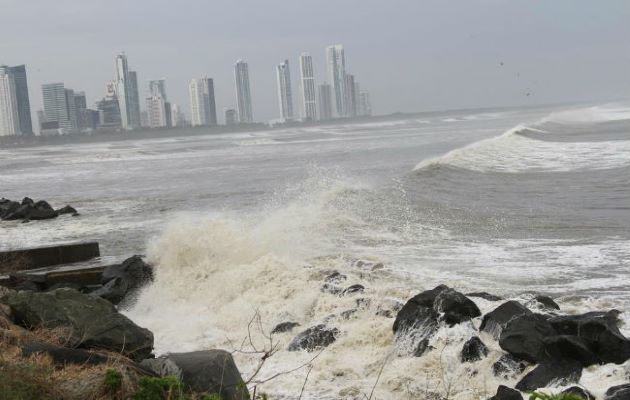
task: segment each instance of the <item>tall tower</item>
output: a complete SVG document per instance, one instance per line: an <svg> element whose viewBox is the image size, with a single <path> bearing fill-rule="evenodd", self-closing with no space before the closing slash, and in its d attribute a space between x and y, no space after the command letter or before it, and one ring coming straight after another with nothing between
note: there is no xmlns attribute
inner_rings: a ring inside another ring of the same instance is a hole
<svg viewBox="0 0 630 400"><path fill-rule="evenodd" d="M331 85L327 83L324 83L319 86L318 98L319 102L319 110L320 120L328 120L333 117L332 94L332 90Z"/></svg>
<svg viewBox="0 0 630 400"><path fill-rule="evenodd" d="M18 110L18 105L14 78L9 68L0 66L0 136L10 136L20 134L20 124Z"/></svg>
<svg viewBox="0 0 630 400"><path fill-rule="evenodd" d="M345 102L346 98L346 88L345 53L343 45L338 44L326 48L328 78L331 84L334 98L334 109L337 116L346 116L346 106Z"/></svg>
<svg viewBox="0 0 630 400"><path fill-rule="evenodd" d="M357 115L358 91L358 85L353 74L346 74L345 81L345 99L346 111L345 115L349 117L354 117Z"/></svg>
<svg viewBox="0 0 630 400"><path fill-rule="evenodd" d="M116 66L116 90L120 111L123 129L127 130L131 130L139 127L139 97L137 87L137 76L130 77L127 59L125 53L121 53L116 56L115 62ZM131 81L135 78L135 82Z"/></svg>
<svg viewBox="0 0 630 400"><path fill-rule="evenodd" d="M303 115L305 119L313 121L316 120L316 95L314 75L313 71L312 58L309 53L302 53L300 56L300 67L301 79L302 99Z"/></svg>
<svg viewBox="0 0 630 400"><path fill-rule="evenodd" d="M65 88L63 83L42 84L42 91L44 107L44 114L46 122L58 122L58 127L62 133L73 133L76 129L76 112L74 96L74 91Z"/></svg>
<svg viewBox="0 0 630 400"><path fill-rule="evenodd" d="M8 68L13 76L15 87L15 92L17 103L20 131L23 135L32 135L33 133L31 113L26 70L25 65L21 65Z"/></svg>
<svg viewBox="0 0 630 400"><path fill-rule="evenodd" d="M216 125L217 123L216 106L215 100L213 79L204 77L199 79L192 79L189 88L191 111L191 121L193 126Z"/></svg>
<svg viewBox="0 0 630 400"><path fill-rule="evenodd" d="M278 96L280 109L281 118L288 120L293 119L293 107L291 85L290 73L288 60L286 60L276 67Z"/></svg>
<svg viewBox="0 0 630 400"><path fill-rule="evenodd" d="M250 87L248 68L248 64L242 60L238 60L235 65L235 74L236 94L238 118L240 123L252 123L253 121Z"/></svg>
<svg viewBox="0 0 630 400"><path fill-rule="evenodd" d="M149 88L150 96L154 96L161 97L166 101L167 101L166 89L165 84L165 79L161 79L157 80L153 80L149 81Z"/></svg>

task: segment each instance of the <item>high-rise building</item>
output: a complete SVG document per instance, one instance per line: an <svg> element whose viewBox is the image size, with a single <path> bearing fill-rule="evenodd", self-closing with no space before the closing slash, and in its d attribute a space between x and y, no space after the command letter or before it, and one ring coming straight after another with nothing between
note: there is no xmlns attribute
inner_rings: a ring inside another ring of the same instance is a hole
<svg viewBox="0 0 630 400"><path fill-rule="evenodd" d="M97 102L98 120L97 129L110 130L115 130L122 127L122 121L119 103L116 92L117 82L108 83L105 97L101 100Z"/></svg>
<svg viewBox="0 0 630 400"><path fill-rule="evenodd" d="M148 115L149 123L149 128L164 128L168 126L168 122L167 111L164 98L160 96L151 96L146 98L146 107Z"/></svg>
<svg viewBox="0 0 630 400"><path fill-rule="evenodd" d="M302 106L304 119L312 121L316 120L316 93L313 69L312 58L309 53L302 53L300 56L300 70L301 78L302 100Z"/></svg>
<svg viewBox="0 0 630 400"><path fill-rule="evenodd" d="M248 68L248 64L242 60L238 60L235 65L234 73L235 77L236 94L238 118L240 123L253 123L252 106Z"/></svg>
<svg viewBox="0 0 630 400"><path fill-rule="evenodd" d="M171 116L172 126L175 127L182 127L186 126L186 122L184 113L183 112L178 104L173 103L171 107Z"/></svg>
<svg viewBox="0 0 630 400"><path fill-rule="evenodd" d="M136 71L129 71L129 81L130 103L130 115L133 126L137 128L141 126L140 113L140 102L138 80Z"/></svg>
<svg viewBox="0 0 630 400"><path fill-rule="evenodd" d="M33 133L31 113L26 70L25 65L13 66L15 67L0 66L0 74L8 74L12 75L15 95L17 106L17 110L19 122L19 133L26 135L32 135Z"/></svg>
<svg viewBox="0 0 630 400"><path fill-rule="evenodd" d="M205 77L198 79L192 79L189 88L191 115L192 126L217 125L217 118L213 79Z"/></svg>
<svg viewBox="0 0 630 400"><path fill-rule="evenodd" d="M368 116L372 115L372 107L369 94L367 91L361 91L359 95L359 103L360 105L359 110L359 114L362 116Z"/></svg>
<svg viewBox="0 0 630 400"><path fill-rule="evenodd" d="M327 83L322 83L324 84L319 85L318 91L319 109L320 120L328 120L333 117L332 94L332 89L331 85Z"/></svg>
<svg viewBox="0 0 630 400"><path fill-rule="evenodd" d="M158 80L153 80L149 81L149 93L152 98L154 96L161 97L166 101L167 101L166 89L165 83L165 79L160 79Z"/></svg>
<svg viewBox="0 0 630 400"><path fill-rule="evenodd" d="M20 134L20 123L18 111L18 105L14 78L9 68L0 67L0 136L10 136Z"/></svg>
<svg viewBox="0 0 630 400"><path fill-rule="evenodd" d="M75 102L73 90L65 88L63 83L42 84L42 89L44 108L44 114L46 122L57 122L60 134L64 134L75 133L77 125Z"/></svg>
<svg viewBox="0 0 630 400"><path fill-rule="evenodd" d="M225 124L228 125L232 125L236 124L237 120L237 111L234 109L230 108L226 108L224 111L225 119Z"/></svg>
<svg viewBox="0 0 630 400"><path fill-rule="evenodd" d="M291 84L289 64L288 60L286 60L276 67L277 83L278 96L281 118L285 120L291 120L293 117L293 106Z"/></svg>
<svg viewBox="0 0 630 400"><path fill-rule="evenodd" d="M344 101L346 110L345 115L348 117L355 117L357 114L358 87L358 84L355 79L355 76L351 74L346 74L345 81L345 99Z"/></svg>
<svg viewBox="0 0 630 400"><path fill-rule="evenodd" d="M127 58L123 52L116 56L115 62L116 66L116 92L121 116L122 126L124 130L130 130L138 128L140 123L139 101L139 97L137 85L137 75L133 72L130 77Z"/></svg>
<svg viewBox="0 0 630 400"><path fill-rule="evenodd" d="M84 92L75 92L73 98L74 96L74 105L76 116L76 126L78 131L81 132L88 128L87 123L88 125L87 117L88 119L87 110L87 100Z"/></svg>
<svg viewBox="0 0 630 400"><path fill-rule="evenodd" d="M340 117L346 115L346 107L345 103L346 95L346 91L345 84L346 80L345 59L345 52L343 46L339 44L327 47L326 49L328 78L331 84L333 93L334 108L336 115Z"/></svg>

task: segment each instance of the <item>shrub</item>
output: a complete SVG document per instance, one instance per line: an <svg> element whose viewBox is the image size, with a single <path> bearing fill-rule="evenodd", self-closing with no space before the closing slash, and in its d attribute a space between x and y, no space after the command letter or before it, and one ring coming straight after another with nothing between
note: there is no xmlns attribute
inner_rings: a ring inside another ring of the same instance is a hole
<svg viewBox="0 0 630 400"><path fill-rule="evenodd" d="M163 378L146 377L140 378L138 391L134 396L134 400L189 400L190 398L185 395L182 382L175 377L172 376L162 377Z"/></svg>
<svg viewBox="0 0 630 400"><path fill-rule="evenodd" d="M106 388L110 393L118 391L122 385L122 375L119 371L110 368L106 370L105 379L104 383Z"/></svg>
<svg viewBox="0 0 630 400"><path fill-rule="evenodd" d="M541 392L534 392L529 395L529 400L584 400L580 396L570 393L548 394Z"/></svg>

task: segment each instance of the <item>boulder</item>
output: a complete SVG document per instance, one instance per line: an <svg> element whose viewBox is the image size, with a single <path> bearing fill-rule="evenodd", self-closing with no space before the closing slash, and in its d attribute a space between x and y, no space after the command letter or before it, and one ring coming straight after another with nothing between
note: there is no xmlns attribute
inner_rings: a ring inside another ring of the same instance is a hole
<svg viewBox="0 0 630 400"><path fill-rule="evenodd" d="M495 309L484 316L479 330L490 333L497 340L500 336L501 332L505 326L511 319L524 314L532 314L531 311L517 301L509 301L502 304Z"/></svg>
<svg viewBox="0 0 630 400"><path fill-rule="evenodd" d="M501 384L497 389L497 393L492 397L487 400L524 400L520 392L514 389L505 386Z"/></svg>
<svg viewBox="0 0 630 400"><path fill-rule="evenodd" d="M555 330L547 320L545 316L538 314L524 314L509 321L500 335L499 344L502 349L518 358L523 359L532 363L537 363L549 359L546 349L545 338L555 335Z"/></svg>
<svg viewBox="0 0 630 400"><path fill-rule="evenodd" d="M230 353L223 350L206 350L186 353L171 353L161 357L142 361L141 365L146 368L161 376L176 376L191 390L197 393L205 393L218 394L223 400L240 400L249 398L249 393L240 373Z"/></svg>
<svg viewBox="0 0 630 400"><path fill-rule="evenodd" d="M52 358L54 365L63 366L67 364L78 364L83 365L87 364L92 365L104 364L110 361L107 357L88 351L80 349L68 348L53 345L48 343L38 342L30 342L22 346L22 356L27 357L36 354L47 354Z"/></svg>
<svg viewBox="0 0 630 400"><path fill-rule="evenodd" d="M545 350L550 359L555 359L570 358L579 361L584 368L595 364L600 364L601 360L591 351L587 342L583 339L577 336L561 335L557 335L544 338Z"/></svg>
<svg viewBox="0 0 630 400"><path fill-rule="evenodd" d="M365 288L363 285L359 284L356 284L352 285L343 290L342 295L346 296L347 295L357 293L361 293L363 292Z"/></svg>
<svg viewBox="0 0 630 400"><path fill-rule="evenodd" d="M327 276L324 280L325 282L330 283L341 283L341 282L346 280L347 279L346 275L344 275L338 272L339 271L334 271L334 272Z"/></svg>
<svg viewBox="0 0 630 400"><path fill-rule="evenodd" d="M569 335L578 337L583 344L598 358L600 363L612 363L621 364L630 359L630 341L622 335L618 328L619 321L618 317L620 313L616 310L612 310L607 312L591 312L579 315L558 316L550 319L549 322L559 335Z"/></svg>
<svg viewBox="0 0 630 400"><path fill-rule="evenodd" d="M595 396L593 395L588 391L578 386L572 386L562 391L561 394L569 395L573 395L575 397L585 400L596 400Z"/></svg>
<svg viewBox="0 0 630 400"><path fill-rule="evenodd" d="M145 263L140 256L135 255L123 261L121 265L114 265L106 267L102 275L101 281L103 287L92 292L90 294L94 296L102 297L115 304L119 303L126 297L132 294L145 285L153 281L153 271L152 267Z"/></svg>
<svg viewBox="0 0 630 400"><path fill-rule="evenodd" d="M492 369L494 376L501 377L505 379L509 379L513 378L517 375L523 373L529 364L525 361L517 358L508 353L503 355L492 365Z"/></svg>
<svg viewBox="0 0 630 400"><path fill-rule="evenodd" d="M271 332L273 334L282 333L292 331L294 327L300 326L300 324L296 322L283 322L276 325Z"/></svg>
<svg viewBox="0 0 630 400"><path fill-rule="evenodd" d="M476 304L461 293L449 288L441 291L436 297L433 307L435 311L441 314L440 319L448 325L453 326L462 322L470 320L481 315L480 311Z"/></svg>
<svg viewBox="0 0 630 400"><path fill-rule="evenodd" d="M78 211L74 208L68 205L67 205L57 210L56 211L58 215L70 214L73 216L77 216L79 215Z"/></svg>
<svg viewBox="0 0 630 400"><path fill-rule="evenodd" d="M463 347L460 354L460 358L462 362L472 362L480 360L488 355L488 347L483 343L479 337L475 336L464 343Z"/></svg>
<svg viewBox="0 0 630 400"><path fill-rule="evenodd" d="M475 297L484 299L488 301L492 301L494 302L503 300L503 298L499 296L493 295L487 292L473 292L469 293L466 293L466 296L471 297Z"/></svg>
<svg viewBox="0 0 630 400"><path fill-rule="evenodd" d="M11 308L16 322L28 328L64 328L64 338L70 347L97 348L118 352L134 359L144 359L151 353L153 346L153 335L149 330L139 327L126 317L118 313L115 307L109 302L103 299L83 294L73 289L63 288L48 292L34 292L26 291L9 294L6 298L6 302Z"/></svg>
<svg viewBox="0 0 630 400"><path fill-rule="evenodd" d="M578 382L581 377L582 371L582 365L578 362L574 360L555 360L541 363L518 382L515 388L520 391L525 392L535 391L540 388L548 387L552 384L557 385L565 385Z"/></svg>
<svg viewBox="0 0 630 400"><path fill-rule="evenodd" d="M551 297L542 295L537 295L533 300L540 304L544 308L551 310L560 310L559 306Z"/></svg>
<svg viewBox="0 0 630 400"><path fill-rule="evenodd" d="M620 385L609 388L606 392L604 400L626 400L630 399L630 383Z"/></svg>
<svg viewBox="0 0 630 400"><path fill-rule="evenodd" d="M324 293L328 293L336 295L338 295L342 294L343 290L342 288L334 284L330 283L325 283L320 287L320 291Z"/></svg>
<svg viewBox="0 0 630 400"><path fill-rule="evenodd" d="M428 338L424 338L420 340L419 340L415 346L415 347L412 354L414 357L420 357L432 349L434 349L429 344L429 340Z"/></svg>
<svg viewBox="0 0 630 400"><path fill-rule="evenodd" d="M335 328L330 328L325 325L321 324L307 329L296 336L290 343L288 347L288 351L295 351L304 350L311 351L328 346L334 342L339 333L339 330Z"/></svg>

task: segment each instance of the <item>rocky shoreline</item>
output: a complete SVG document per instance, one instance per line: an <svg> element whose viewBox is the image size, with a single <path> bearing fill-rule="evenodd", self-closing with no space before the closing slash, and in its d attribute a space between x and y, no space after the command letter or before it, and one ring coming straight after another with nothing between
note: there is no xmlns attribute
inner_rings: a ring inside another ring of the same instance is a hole
<svg viewBox="0 0 630 400"><path fill-rule="evenodd" d="M91 377L90 385L77 382L56 381L62 398L133 398L147 379L165 379L171 376L192 399L207 396L230 399L260 398L242 377L230 352L218 349L154 356L153 351L154 333L137 325L118 311L117 306L132 304L138 292L153 282L154 270L140 256L133 256L121 263L103 269L100 285L58 284L54 287L31 286L29 291L0 287L0 321L3 353L15 355L10 364L43 356L57 371L86 366L98 369ZM509 300L484 292L462 293L443 284L432 289L420 292L403 303L391 302L391 307L378 307L373 318L388 318L392 320L392 346L397 349L397 357L420 358L438 350L431 347L432 339L438 330L456 329L460 324L471 324L478 333L464 342L458 354L458 361L473 366L488 357L489 347L500 348L503 354L491 367L491 374L506 381L518 381L513 387L499 385L492 400L514 400L527 398L530 393L559 385L570 399L595 399L589 388L577 385L584 370L606 364L625 364L630 358L630 341L619 331L619 310L594 311L581 314L566 314L551 297L536 295L527 303ZM275 325L268 334L289 334L293 337L285 350L315 353L334 343L344 333L327 321L306 327L289 320ZM346 320L369 305L369 300L361 296L367 290L362 284L348 284L346 275L335 271L324 277L320 287L321 296L355 297L356 308L344 311L340 317ZM626 384L611 387L605 392L604 400L625 400L630 398L630 372ZM125 383L115 395L108 392L104 377L113 364ZM493 303L492 311L482 313L474 299ZM5 360L1 368L8 368Z"/></svg>
<svg viewBox="0 0 630 400"><path fill-rule="evenodd" d="M4 198L0 198L0 219L8 221L16 220L20 220L25 223L35 220L39 220L54 219L61 215L68 214L74 216L80 216L76 209L69 205L67 205L59 209L54 209L46 200L40 200L36 202L29 197L25 197L21 202L11 200Z"/></svg>

